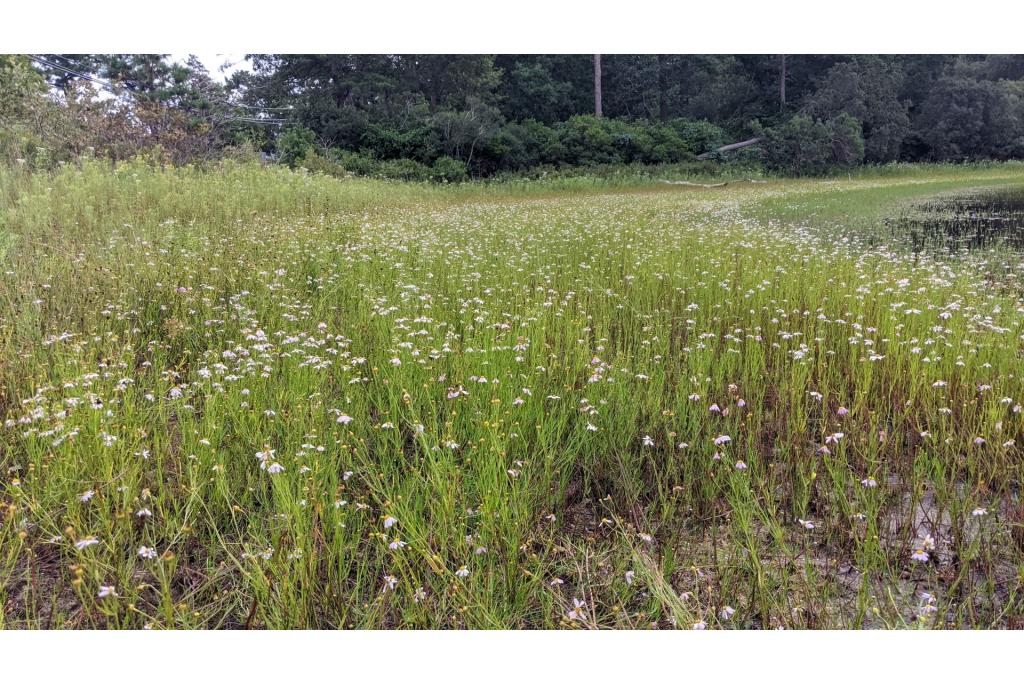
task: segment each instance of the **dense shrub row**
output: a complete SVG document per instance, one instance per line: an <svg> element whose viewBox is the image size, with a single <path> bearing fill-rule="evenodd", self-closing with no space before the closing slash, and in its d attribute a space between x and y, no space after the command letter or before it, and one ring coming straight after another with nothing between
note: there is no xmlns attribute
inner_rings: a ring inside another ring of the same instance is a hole
<svg viewBox="0 0 1024 685"><path fill-rule="evenodd" d="M334 174L341 169L351 173L407 180L457 182L472 176L490 176L505 172L523 172L536 168L592 167L600 165L674 164L695 160L695 156L728 142L726 132L709 122L677 119L664 124L580 115L551 126L531 120L520 123L507 123L473 137L453 131L447 118L438 119L434 126L421 126L403 131L381 126L370 126L359 151L317 147L312 130L295 126L279 136L276 146L279 162Z"/></svg>

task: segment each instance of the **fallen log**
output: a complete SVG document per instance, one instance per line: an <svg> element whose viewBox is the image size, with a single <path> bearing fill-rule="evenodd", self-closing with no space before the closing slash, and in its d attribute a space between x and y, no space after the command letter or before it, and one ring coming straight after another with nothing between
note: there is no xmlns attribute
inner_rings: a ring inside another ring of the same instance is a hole
<svg viewBox="0 0 1024 685"><path fill-rule="evenodd" d="M747 140L722 146L710 151L697 156L698 161L710 158L714 154L727 152L758 144L764 140L760 137L756 137Z"/></svg>
<svg viewBox="0 0 1024 685"><path fill-rule="evenodd" d="M729 182L724 182L712 184L704 184L691 182L683 180L671 180L663 179L662 182L666 184L689 186L703 188L714 188L726 186Z"/></svg>

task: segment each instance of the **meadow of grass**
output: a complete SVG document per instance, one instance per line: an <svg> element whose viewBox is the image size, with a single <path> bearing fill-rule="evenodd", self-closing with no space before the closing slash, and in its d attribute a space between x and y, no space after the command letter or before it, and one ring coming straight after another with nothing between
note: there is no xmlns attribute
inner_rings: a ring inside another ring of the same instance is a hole
<svg viewBox="0 0 1024 685"><path fill-rule="evenodd" d="M278 168L229 163L207 171L88 161L44 175L16 167L0 170L0 624L6 628L716 628L1020 627L1024 621L1024 507L1020 498L1024 390L1020 374L1024 316L1020 255L996 251L956 256L911 251L882 221L898 203L956 188L1024 182L1022 166L903 168L845 179L747 182L704 188L575 179L445 187L311 176Z"/></svg>

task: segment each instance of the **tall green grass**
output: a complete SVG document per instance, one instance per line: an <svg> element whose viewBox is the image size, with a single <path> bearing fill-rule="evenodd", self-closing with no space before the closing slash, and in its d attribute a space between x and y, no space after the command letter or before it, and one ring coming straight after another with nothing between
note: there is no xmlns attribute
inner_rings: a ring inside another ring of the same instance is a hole
<svg viewBox="0 0 1024 685"><path fill-rule="evenodd" d="M782 180L702 188L587 180L434 186L337 179L230 162L211 170L90 162L38 176L17 168L2 171L2 232L9 236L0 283L0 504L0 619L4 627L189 628L714 628L1007 627L1022 621L1021 382L1022 299L1017 268L994 272L985 254L953 262L907 251L877 226L889 207L946 188L1020 181L1019 167L923 169L851 180Z"/></svg>

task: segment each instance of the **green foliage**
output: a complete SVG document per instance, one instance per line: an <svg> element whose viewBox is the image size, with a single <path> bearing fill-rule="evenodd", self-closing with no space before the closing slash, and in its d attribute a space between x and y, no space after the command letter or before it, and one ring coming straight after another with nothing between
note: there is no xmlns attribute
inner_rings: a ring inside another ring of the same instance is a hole
<svg viewBox="0 0 1024 685"><path fill-rule="evenodd" d="M689 152L696 154L701 154L712 150L729 142L727 133L720 127L706 120L694 120L679 118L669 121L669 126L679 135Z"/></svg>
<svg viewBox="0 0 1024 685"><path fill-rule="evenodd" d="M866 144L862 135L862 123L846 112L842 112L828 122L832 154L835 168L846 169L859 164L864 160Z"/></svg>
<svg viewBox="0 0 1024 685"><path fill-rule="evenodd" d="M332 160L348 171L361 176L372 176L376 175L379 167L379 162L371 157L360 153L335 148L329 151L329 155Z"/></svg>
<svg viewBox="0 0 1024 685"><path fill-rule="evenodd" d="M434 160L440 153L442 143L440 134L436 127L425 124L419 124L403 129L390 122L370 123L361 137L359 145L360 149L372 151L374 155L382 159L412 158L425 163Z"/></svg>
<svg viewBox="0 0 1024 685"><path fill-rule="evenodd" d="M453 183L467 180L469 176L466 164L460 160L449 157L440 157L433 163L431 180L438 182Z"/></svg>
<svg viewBox="0 0 1024 685"><path fill-rule="evenodd" d="M783 124L765 130L764 157L769 168L799 176L824 174L835 169L847 168L861 162L864 154L864 142L861 136L861 125L856 119L844 113L827 122L800 115L794 116Z"/></svg>
<svg viewBox="0 0 1024 685"><path fill-rule="evenodd" d="M308 154L314 150L315 134L312 130L301 126L295 126L288 129L276 139L276 148L280 162L294 168L301 161L306 158Z"/></svg>
<svg viewBox="0 0 1024 685"><path fill-rule="evenodd" d="M589 115L573 117L556 128L559 145L559 156L549 160L582 165L650 163L675 163L691 159L694 146L700 144L694 139L688 140L676 127L621 119L599 118Z"/></svg>
<svg viewBox="0 0 1024 685"><path fill-rule="evenodd" d="M344 177L350 174L349 170L337 161L327 156L322 155L315 150L310 149L306 154L296 165L298 167L313 173L319 173L336 177Z"/></svg>
<svg viewBox="0 0 1024 685"><path fill-rule="evenodd" d="M507 170L520 171L532 168L542 164L549 164L564 158L565 152L554 129L530 118L522 123L509 123L502 127L484 146L477 161L477 167L486 173L494 173Z"/></svg>
<svg viewBox="0 0 1024 685"><path fill-rule="evenodd" d="M10 122L25 117L32 101L45 92L45 81L39 73L33 69L28 59L19 55L0 55L0 122Z"/></svg>
<svg viewBox="0 0 1024 685"><path fill-rule="evenodd" d="M1020 182L1022 164L902 167L827 183L787 179L704 188L637 182L618 167L563 168L547 179L443 185L340 178L267 164L174 165L89 159L41 173L0 164L0 498L0 618L5 628L169 629L264 628L954 628L1013 627L1024 610L1019 590L1022 460L1019 255L989 248L975 254L914 254L880 221L906 203L944 191ZM823 126L842 134L856 123L838 118Z"/></svg>
<svg viewBox="0 0 1024 685"><path fill-rule="evenodd" d="M564 151L563 159L572 163L582 165L623 163L624 161L617 148L617 141L607 120L590 115L581 115L572 117L557 127L559 141Z"/></svg>
<svg viewBox="0 0 1024 685"><path fill-rule="evenodd" d="M860 57L856 61L839 64L830 69L816 92L809 97L806 110L810 116L827 121L846 113L860 121L865 149L864 159L869 162L882 163L896 160L899 156L902 144L910 130L907 102L901 101L899 91L903 78L898 66L888 63L878 57Z"/></svg>
<svg viewBox="0 0 1024 685"><path fill-rule="evenodd" d="M377 165L376 174L382 178L394 180L411 181L429 181L434 177L435 170L415 160L407 159L396 159L381 162Z"/></svg>
<svg viewBox="0 0 1024 685"><path fill-rule="evenodd" d="M695 151L695 141L689 140L674 127L656 124L648 127L643 138L644 146L642 153L642 161L646 163L676 163L691 158Z"/></svg>
<svg viewBox="0 0 1024 685"><path fill-rule="evenodd" d="M922 105L918 128L919 135L928 146L934 159L962 160L972 158L1004 159L1024 154L1024 100L1021 95L1024 83L1012 81L979 81L965 77L956 76L939 79Z"/></svg>
<svg viewBox="0 0 1024 685"><path fill-rule="evenodd" d="M3 57L0 68L0 144L6 159L24 159L31 168L49 168L87 153L119 160L158 151L167 162L206 164L246 140L266 152L276 149L281 163L333 170L327 160L358 174L418 178L442 157L460 161L473 179L540 168L681 164L702 153L745 166L762 157L771 170L810 174L861 163L931 160L1007 159L1024 155L1024 60L1012 55L788 55L785 64L786 101L780 100L780 55L606 55L602 63L603 119L593 116L593 55L251 55L253 70L234 73L226 84L215 83L196 59L174 64L160 54L46 55L34 65L23 57ZM752 148L716 155L715 148L756 134L755 120L772 132L770 150ZM120 97L100 99L85 75L108 81ZM58 98L47 97L46 83L63 94ZM849 116L861 127L854 136ZM793 115L811 120L793 123Z"/></svg>
<svg viewBox="0 0 1024 685"><path fill-rule="evenodd" d="M496 63L502 70L502 78L498 90L503 114L510 122L532 120L551 125L563 121L581 111L585 111L592 104L588 90L592 87L592 72L591 55L505 55L497 57Z"/></svg>

